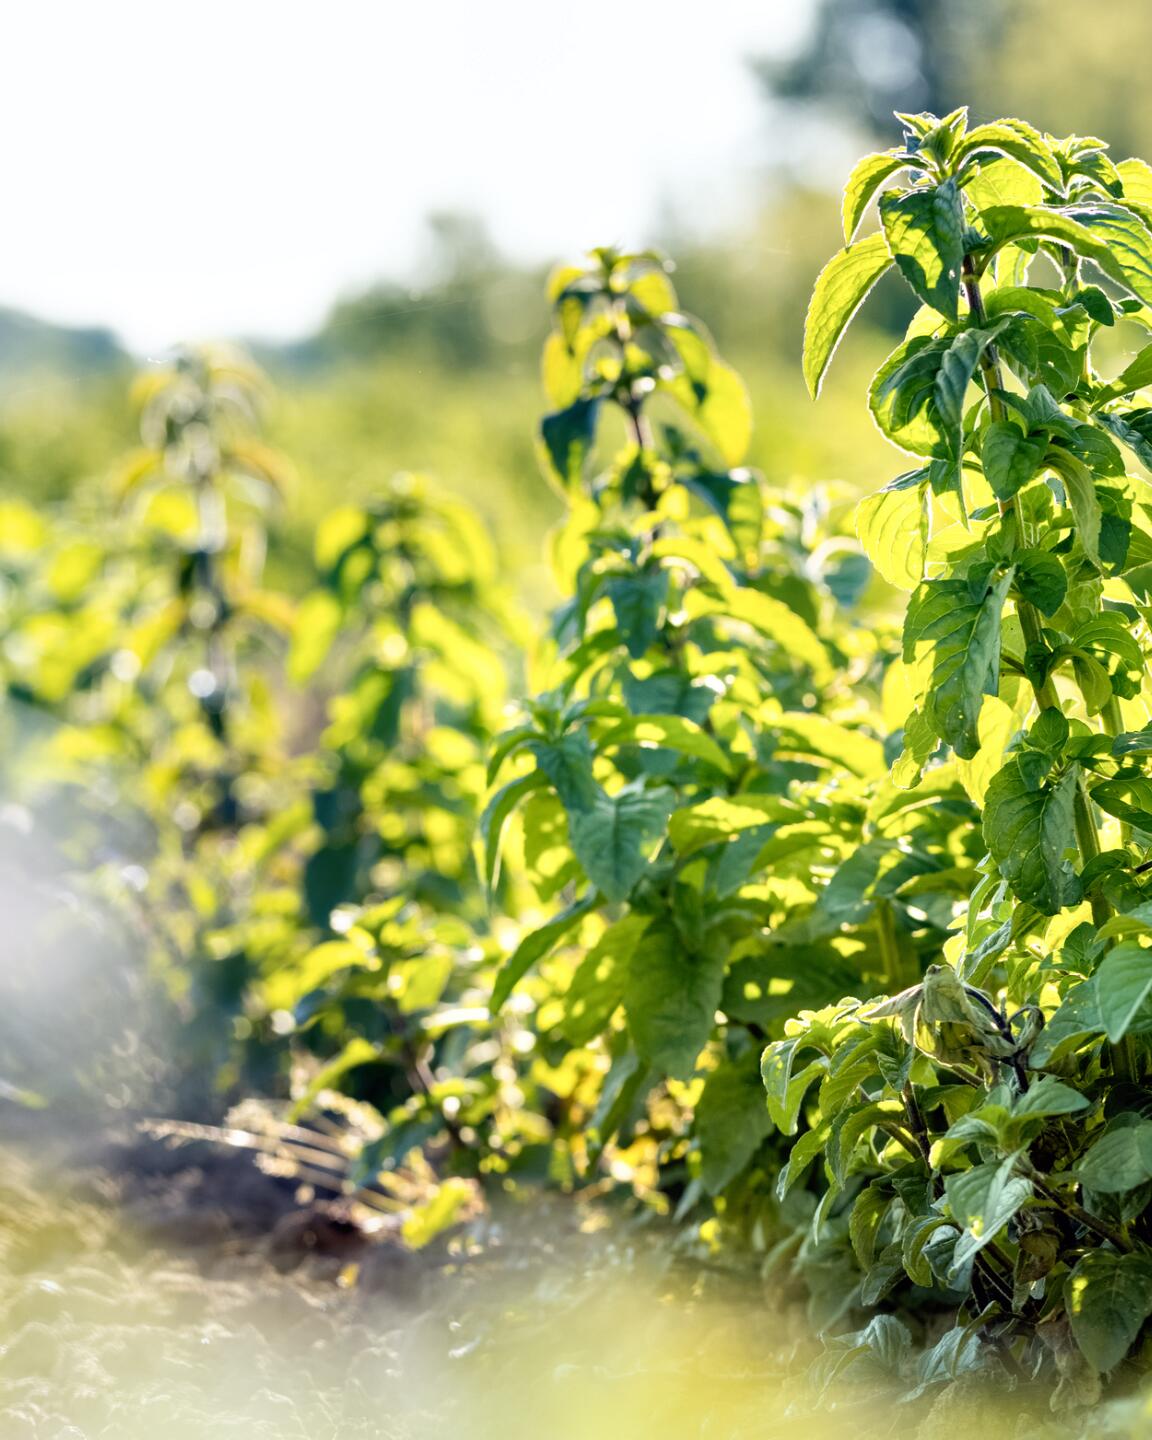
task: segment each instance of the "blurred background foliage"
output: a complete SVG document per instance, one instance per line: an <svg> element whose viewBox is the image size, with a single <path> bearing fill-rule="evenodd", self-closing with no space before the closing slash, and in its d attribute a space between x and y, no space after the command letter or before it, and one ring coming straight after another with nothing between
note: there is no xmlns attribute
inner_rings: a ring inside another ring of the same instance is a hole
<svg viewBox="0 0 1152 1440"><path fill-rule="evenodd" d="M888 134L892 109L945 111L967 102L977 118L1020 113L1043 125L1109 136L1116 156L1152 151L1152 94L1113 85L1115 54L1143 52L1152 29L1146 0L1111 0L1100 24L1084 25L1083 7L1068 0L973 0L817 0L804 43L786 57L747 56L764 96L763 152L747 169L754 187L741 228L704 242L669 214L643 238L677 255L677 287L686 310L708 316L718 344L747 379L759 422L749 459L774 484L800 474L874 485L892 462L857 401L889 335L904 326L906 303L895 284L878 296L866 325L848 341L826 398L822 424L812 425L798 364L804 305L818 260L837 244L836 207L828 203L852 154ZM280 393L267 421L269 443L293 455L299 471L290 500L273 523L270 578L292 594L305 588L315 523L335 501L366 496L380 480L401 469L428 473L477 507L535 609L550 599L538 537L561 514L558 498L540 481L532 434L524 421L539 405L538 355L547 326L543 266L523 267L500 255L481 216L447 211L430 215L424 265L418 279L384 278L367 290L339 298L315 333L288 344L248 344ZM59 500L79 483L102 484L133 439L135 421L123 397L134 362L109 331L58 327L12 311L0 311L0 489L39 501ZM813 161L828 189L812 193Z"/></svg>

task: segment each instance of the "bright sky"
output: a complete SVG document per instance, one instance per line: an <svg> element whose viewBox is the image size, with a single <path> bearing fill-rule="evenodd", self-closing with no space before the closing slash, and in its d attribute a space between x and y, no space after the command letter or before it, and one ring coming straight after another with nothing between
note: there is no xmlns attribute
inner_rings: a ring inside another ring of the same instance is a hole
<svg viewBox="0 0 1152 1440"><path fill-rule="evenodd" d="M537 0L37 0L2 7L0 38L6 63L0 94L4 204L0 232L0 301L63 322L110 325L138 350L226 334L290 337L316 324L336 295L380 277L418 274L425 214L436 208L469 208L484 215L499 246L518 258L552 258L607 241L640 239L664 204L697 225L736 214L765 152L766 113L743 59L790 44L804 28L807 0L588 0L577 6Z"/></svg>

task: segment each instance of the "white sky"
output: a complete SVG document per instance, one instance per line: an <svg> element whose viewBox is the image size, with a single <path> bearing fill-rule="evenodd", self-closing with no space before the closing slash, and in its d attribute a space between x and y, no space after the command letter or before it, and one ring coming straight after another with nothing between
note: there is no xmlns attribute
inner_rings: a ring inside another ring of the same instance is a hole
<svg viewBox="0 0 1152 1440"><path fill-rule="evenodd" d="M809 0L593 0L566 6L551 0L59 0L9 0L0 6L0 44L5 61L0 89L0 301L63 322L111 325L139 350L223 334L290 337L316 324L337 294L382 276L416 274L429 210L466 207L484 215L499 246L518 258L557 258L598 243L639 240L664 203L699 225L735 214L765 153L765 113L744 57L783 47L803 31Z"/></svg>

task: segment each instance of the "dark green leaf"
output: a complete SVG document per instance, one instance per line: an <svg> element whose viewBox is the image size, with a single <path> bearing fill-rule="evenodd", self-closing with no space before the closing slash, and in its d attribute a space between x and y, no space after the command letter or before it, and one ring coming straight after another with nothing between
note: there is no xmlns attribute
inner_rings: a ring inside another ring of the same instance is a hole
<svg viewBox="0 0 1152 1440"><path fill-rule="evenodd" d="M1106 955L1097 970L1095 980L1099 1010L1108 1038L1113 1044L1122 1039L1152 991L1152 951L1133 941L1120 943Z"/></svg>
<svg viewBox="0 0 1152 1440"><path fill-rule="evenodd" d="M553 784L565 808L571 813L593 807L601 790L593 776L591 744L585 730L571 732L555 742L533 741L528 746L539 767Z"/></svg>
<svg viewBox="0 0 1152 1440"><path fill-rule="evenodd" d="M717 945L706 956L691 952L669 921L657 921L642 935L629 964L625 992L628 1025L640 1056L664 1073L679 1079L691 1078L697 1057L709 1038L721 994L724 969L724 953Z"/></svg>
<svg viewBox="0 0 1152 1440"><path fill-rule="evenodd" d="M1059 557L1048 551L1030 549L1017 552L1014 558L1016 567L1015 584L1022 598L1035 606L1047 617L1053 616L1063 603L1068 593L1067 574Z"/></svg>
<svg viewBox="0 0 1152 1440"><path fill-rule="evenodd" d="M612 728L600 741L602 749L628 744L671 750L681 755L704 761L722 774L731 774L732 768L731 761L717 742L695 722L677 715L658 715L636 715Z"/></svg>
<svg viewBox="0 0 1152 1440"><path fill-rule="evenodd" d="M610 902L620 901L628 896L648 866L648 851L663 836L674 802L673 792L665 787L653 790L625 789L612 796L600 789L590 807L569 812L571 844L577 857L589 878Z"/></svg>
<svg viewBox="0 0 1152 1440"><path fill-rule="evenodd" d="M659 634L661 612L667 600L669 585L669 577L666 571L659 570L648 573L610 578L603 589L613 608L621 638L632 659L642 659Z"/></svg>
<svg viewBox="0 0 1152 1440"><path fill-rule="evenodd" d="M1090 1107L1091 1102L1082 1094L1049 1075L1045 1075L1033 1083L1027 1092L1019 1097L1013 1108L1013 1116L1054 1116L1075 1113Z"/></svg>
<svg viewBox="0 0 1152 1440"><path fill-rule="evenodd" d="M976 1254L994 1239L1032 1195L1032 1186L1030 1180L1014 1174L1015 1159L1010 1157L1002 1161L991 1161L947 1177L945 1181L945 1196L950 1212L963 1231L953 1254L953 1268L958 1271Z"/></svg>
<svg viewBox="0 0 1152 1440"><path fill-rule="evenodd" d="M1069 453L1050 449L1047 458L1048 462L1061 477L1075 523L1075 530L1087 558L1099 569L1101 562L1099 550L1102 519L1100 503L1096 493L1094 475L1084 463Z"/></svg>
<svg viewBox="0 0 1152 1440"><path fill-rule="evenodd" d="M1073 1336L1087 1360L1098 1371L1110 1371L1124 1359L1152 1310L1152 1263L1145 1256L1095 1249L1083 1256L1070 1276L1067 1287L1067 1303Z"/></svg>
<svg viewBox="0 0 1152 1440"><path fill-rule="evenodd" d="M500 1010L515 987L534 964L553 949L565 935L575 928L584 917L599 901L599 896L594 891L570 905L551 921L525 936L496 977L489 1006L494 1015Z"/></svg>
<svg viewBox="0 0 1152 1440"><path fill-rule="evenodd" d="M1132 1123L1115 1126L1094 1143L1081 1159L1076 1170L1076 1178L1086 1188L1099 1194L1118 1194L1132 1190L1152 1179L1152 1121L1134 1117Z"/></svg>
<svg viewBox="0 0 1152 1440"><path fill-rule="evenodd" d="M1148 470L1152 470L1152 408L1142 408L1125 412L1099 412L1095 418L1135 455L1139 462Z"/></svg>
<svg viewBox="0 0 1152 1440"><path fill-rule="evenodd" d="M542 422L541 432L545 453L553 472L565 489L572 489L579 485L595 439L599 403L597 399L577 399L567 408L547 416Z"/></svg>
<svg viewBox="0 0 1152 1440"><path fill-rule="evenodd" d="M966 581L948 580L927 582L917 590L908 609L904 638L906 660L913 660L925 644L932 647L932 677L924 702L923 715L938 737L951 745L962 758L971 758L979 752L978 722L984 696L998 693L1001 645L1001 620L1004 603L1013 578L1010 570L997 578L985 594L974 598Z"/></svg>
<svg viewBox="0 0 1152 1440"><path fill-rule="evenodd" d="M1009 421L994 421L987 428L981 449L981 461L985 476L995 495L1003 501L1012 498L1020 488L1031 480L1041 465L1046 445L1045 437L1030 437L1023 434L1018 426Z"/></svg>
<svg viewBox="0 0 1152 1440"><path fill-rule="evenodd" d="M985 839L991 853L1016 896L1047 915L1079 902L1082 887L1067 854L1075 852L1074 807L1078 773L1074 765L1053 782L1045 779L1052 762L1038 751L1025 751L1013 756L992 778L987 789L983 826Z"/></svg>
<svg viewBox="0 0 1152 1440"><path fill-rule="evenodd" d="M750 1051L738 1060L725 1060L707 1077L696 1111L696 1130L701 1152L701 1178L709 1195L717 1195L744 1169L772 1127L756 1054Z"/></svg>
<svg viewBox="0 0 1152 1440"><path fill-rule="evenodd" d="M520 801L544 783L544 776L537 771L529 775L510 781L492 796L480 817L479 828L485 856L485 879L490 890L494 887L498 870L501 838L505 823Z"/></svg>
<svg viewBox="0 0 1152 1440"><path fill-rule="evenodd" d="M954 180L947 180L935 189L918 190L902 195L891 193L881 196L879 204L881 218L890 253L907 281L919 298L951 320L957 319L961 267L964 250L964 220L958 191Z"/></svg>

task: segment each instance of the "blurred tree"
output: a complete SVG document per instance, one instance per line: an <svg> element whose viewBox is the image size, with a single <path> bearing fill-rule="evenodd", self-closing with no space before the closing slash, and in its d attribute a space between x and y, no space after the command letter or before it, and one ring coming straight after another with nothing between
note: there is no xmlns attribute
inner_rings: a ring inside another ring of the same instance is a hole
<svg viewBox="0 0 1152 1440"><path fill-rule="evenodd" d="M106 329L62 326L4 307L0 312L0 375L26 378L30 369L46 369L108 375L122 382L131 367L129 357L112 332Z"/></svg>
<svg viewBox="0 0 1152 1440"><path fill-rule="evenodd" d="M887 145L895 139L891 112L929 110L940 115L966 103L979 120L1003 114L1027 115L1056 134L1072 130L1109 136L1116 155L1146 152L1152 142L1152 98L1138 87L1116 84L1118 57L1146 52L1152 41L1152 9L1145 0L1111 0L1097 23L1087 24L1080 0L969 0L965 5L941 0L816 0L805 44L791 55L754 58L752 65L768 96L801 112L829 112ZM817 135L818 150L828 137Z"/></svg>
<svg viewBox="0 0 1152 1440"><path fill-rule="evenodd" d="M1010 15L1002 0L970 0L967 5L950 4L945 0L819 0L807 40L802 50L785 58L757 58L752 66L769 93L782 101L833 107L846 120L886 136L890 133L892 110L947 112L967 100L974 63L973 39L978 36L982 46L994 42Z"/></svg>
<svg viewBox="0 0 1152 1440"><path fill-rule="evenodd" d="M1090 14L1078 0L997 0L1004 17L994 30L975 37L980 63L972 65L967 99L979 119L1002 114L1027 115L1037 125L1061 136L1073 132L1107 137L1114 158L1145 154L1152 148L1152 95L1142 86L1122 82L1128 57L1149 53L1152 42L1152 9L1147 0L1114 0Z"/></svg>
<svg viewBox="0 0 1152 1440"><path fill-rule="evenodd" d="M316 335L278 355L307 369L338 361L403 356L454 371L502 368L520 359L533 365L545 324L537 297L542 276L515 268L501 256L481 218L466 212L446 211L432 213L427 220L430 238L424 267L425 283L415 286L383 281L336 304ZM521 310L528 303L536 310L535 323L527 327L506 324L507 312Z"/></svg>

